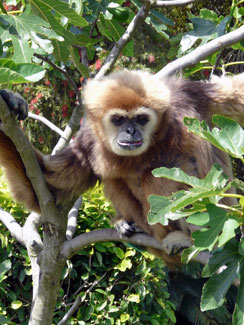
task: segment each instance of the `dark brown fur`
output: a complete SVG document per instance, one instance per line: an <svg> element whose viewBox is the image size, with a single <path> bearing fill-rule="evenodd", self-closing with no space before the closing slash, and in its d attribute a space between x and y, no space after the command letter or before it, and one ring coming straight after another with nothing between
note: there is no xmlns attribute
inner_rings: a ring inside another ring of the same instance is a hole
<svg viewBox="0 0 244 325"><path fill-rule="evenodd" d="M201 178L205 177L214 162L218 162L231 179L232 175L229 157L198 137L188 133L183 123L184 116L188 116L206 120L210 122L213 113L222 113L235 119L243 124L244 118L244 74L232 79L219 79L213 83L195 82L174 78L167 80L156 81L151 74L125 71L120 73L116 73L102 79L90 81L84 92L87 119L85 124L80 130L73 143L54 156L43 157L39 152L37 156L48 183L55 194L57 205L73 199L94 185L99 178L104 184L105 194L112 202L118 214L118 219L123 219L134 222L145 231L159 240L163 240L169 233L175 230L180 230L189 235L191 231L186 223L172 222L167 228L160 225L150 226L147 221L149 206L147 198L151 194L163 195L167 196L186 187L182 184L165 179L153 177L151 172L154 168L163 166L170 167L179 167L187 173ZM110 150L104 136L104 131L101 121L105 113L111 109L118 108L128 111L141 106L149 107L157 113L157 127L152 135L149 148L143 153L137 156L118 156ZM23 164L15 148L9 139L1 132L0 137L0 163L6 170L13 194L16 199L25 203L29 209L39 210L34 193L26 176ZM153 252L162 257L169 266L179 263L179 256L170 256L162 251ZM162 93L153 92L153 87L156 83L158 88L162 89ZM226 204L234 203L227 199Z"/></svg>

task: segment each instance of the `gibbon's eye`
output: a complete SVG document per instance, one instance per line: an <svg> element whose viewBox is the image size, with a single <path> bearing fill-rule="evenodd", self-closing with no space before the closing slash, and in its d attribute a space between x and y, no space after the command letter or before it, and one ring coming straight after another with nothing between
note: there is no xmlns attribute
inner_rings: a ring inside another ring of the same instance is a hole
<svg viewBox="0 0 244 325"><path fill-rule="evenodd" d="M123 125L126 119L124 116L118 115L113 115L111 118L112 125L113 123L115 126L119 126Z"/></svg>
<svg viewBox="0 0 244 325"><path fill-rule="evenodd" d="M148 115L144 114L139 114L141 115L137 115L135 118L135 122L143 126L148 123L149 119Z"/></svg>

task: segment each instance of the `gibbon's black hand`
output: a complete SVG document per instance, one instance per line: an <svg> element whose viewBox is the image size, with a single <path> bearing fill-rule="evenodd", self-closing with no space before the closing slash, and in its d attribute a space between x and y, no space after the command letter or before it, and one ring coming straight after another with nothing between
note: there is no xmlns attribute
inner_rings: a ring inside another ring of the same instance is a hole
<svg viewBox="0 0 244 325"><path fill-rule="evenodd" d="M15 93L9 90L0 90L0 94L5 101L8 106L11 110L13 114L17 117L18 120L24 120L28 115L28 105L26 101L17 93Z"/></svg>
<svg viewBox="0 0 244 325"><path fill-rule="evenodd" d="M125 220L120 220L116 222L115 225L116 230L122 235L125 236L130 237L137 233L145 233L144 231L133 222L128 222Z"/></svg>

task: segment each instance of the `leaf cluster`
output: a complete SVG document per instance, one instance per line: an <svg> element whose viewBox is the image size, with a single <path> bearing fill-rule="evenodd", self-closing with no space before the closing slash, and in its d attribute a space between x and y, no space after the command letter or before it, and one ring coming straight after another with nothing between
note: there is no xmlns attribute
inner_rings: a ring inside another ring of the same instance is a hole
<svg viewBox="0 0 244 325"><path fill-rule="evenodd" d="M243 204L244 200L243 189L243 184L239 179L229 180L219 165L214 164L205 179L200 179L187 175L181 170L177 168L170 169L163 167L153 171L154 177L162 177L188 185L188 190L177 192L169 197L161 197L152 195L148 198L151 205L148 222L152 224L159 222L164 225L168 224L169 220L176 220L187 216L187 222L201 228L192 234L194 241L194 246L184 252L182 256L182 261L187 262L195 255L204 250L215 253L203 270L202 276L211 278L204 284L201 302L201 307L202 311L211 310L219 307L224 304L226 295L233 282L239 279L240 283L233 318L233 324L243 324L244 298L242 293L244 260L242 232L243 220ZM196 119L190 118L185 118L185 124L188 128L188 131L196 134L230 155L243 161L244 135L242 128L234 121L226 117L217 115L213 117L213 122L217 127L210 129L205 122L201 122ZM236 199L236 204L232 206L227 206L220 201L224 198L229 198ZM218 271L222 268L222 272Z"/></svg>

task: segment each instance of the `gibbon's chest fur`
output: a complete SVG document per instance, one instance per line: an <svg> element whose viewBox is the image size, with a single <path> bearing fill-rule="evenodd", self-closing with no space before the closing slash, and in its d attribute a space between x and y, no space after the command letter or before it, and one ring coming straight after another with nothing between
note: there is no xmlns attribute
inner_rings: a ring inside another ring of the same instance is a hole
<svg viewBox="0 0 244 325"><path fill-rule="evenodd" d="M171 111L169 116L167 115L163 116L159 124L160 136L157 131L153 134L152 144L146 152L138 156L126 157L119 156L113 153L100 143L91 130L85 132L86 136L90 137L94 137L90 158L91 167L95 175L99 177L103 183L106 196L113 201L114 195L119 196L122 184L126 187L129 195L140 203L144 208L143 214L146 217L149 207L147 203L149 194L153 194L169 196L174 192L181 189L186 189L185 185L161 178L155 178L152 174L153 169L164 166L169 168L176 167L180 168L190 175L204 177L208 171L211 164L211 156L212 146L208 143L187 132L180 114L176 115ZM202 152L204 151L206 155L206 159L202 162ZM166 129L162 136L162 128ZM89 128L89 119L86 126ZM91 141L88 141L89 145L91 145Z"/></svg>

